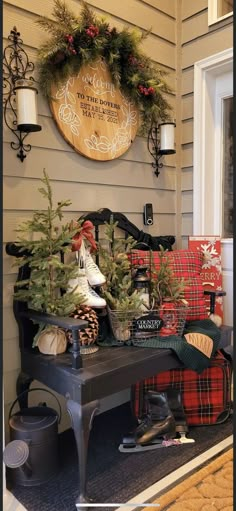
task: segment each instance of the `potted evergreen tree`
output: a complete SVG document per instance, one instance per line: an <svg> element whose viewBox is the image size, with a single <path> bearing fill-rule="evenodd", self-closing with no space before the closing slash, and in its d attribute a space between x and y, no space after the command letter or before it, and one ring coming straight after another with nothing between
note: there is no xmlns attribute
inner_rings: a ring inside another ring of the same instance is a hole
<svg viewBox="0 0 236 511"><path fill-rule="evenodd" d="M184 298L184 293L187 282L184 278L179 278L175 276L173 269L167 256L167 251L160 245L159 260L159 268L155 267L153 260L152 254L150 254L151 260L151 293L153 302L153 306L157 309L160 316L163 321L163 325L160 331L160 336L165 336L177 334L180 335L184 327L188 304Z"/></svg>
<svg viewBox="0 0 236 511"><path fill-rule="evenodd" d="M107 303L108 313L113 333L117 341L125 342L131 338L133 319L142 313L142 300L138 291L133 289L133 284L131 270L131 263L128 255L130 251L136 243L130 235L128 238L115 238L114 233L117 223L110 218L110 223L105 223L105 230L106 246L100 243L98 248L99 254L100 267L102 272L106 278L106 282L102 290L105 299Z"/></svg>
<svg viewBox="0 0 236 511"><path fill-rule="evenodd" d="M29 307L35 310L59 316L69 316L83 300L83 296L78 293L68 292L67 287L69 279L75 278L78 269L74 262L63 262L61 255L70 252L73 238L80 227L78 223L74 229L69 223L62 224L63 214L62 210L71 204L71 200L63 200L54 207L53 203L52 190L48 176L44 169L42 178L43 187L39 188L39 192L47 201L47 208L42 211L35 211L31 220L22 223L16 230L18 234L16 243L24 254L14 263L21 267L27 263L31 270L29 279L16 282L17 289L14 295L15 299L28 303ZM33 347L38 346L39 350L45 353L56 354L65 351L67 344L65 332L56 326L47 326L40 324L39 329L34 339Z"/></svg>

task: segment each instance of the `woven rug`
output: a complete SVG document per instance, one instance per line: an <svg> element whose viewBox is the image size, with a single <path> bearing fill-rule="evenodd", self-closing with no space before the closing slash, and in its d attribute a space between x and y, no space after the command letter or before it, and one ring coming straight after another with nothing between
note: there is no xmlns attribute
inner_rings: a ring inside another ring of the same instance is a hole
<svg viewBox="0 0 236 511"><path fill-rule="evenodd" d="M195 443L159 449L155 451L149 451L141 453L125 454L119 452L118 447L124 434L131 430L134 425L129 402L95 417L89 443L88 464L88 494L98 503L125 503L152 485L232 434L232 418L230 417L224 424L212 426L191 427L189 436L195 439ZM25 506L28 511L75 511L75 500L79 491L79 487L76 450L74 436L72 430L68 430L60 435L60 467L58 475L48 482L38 487L28 487L14 486L9 488L18 500Z"/></svg>
<svg viewBox="0 0 236 511"><path fill-rule="evenodd" d="M149 511L194 511L233 511L233 449L230 449L191 475L166 493L161 495L152 502L157 506L149 507Z"/></svg>

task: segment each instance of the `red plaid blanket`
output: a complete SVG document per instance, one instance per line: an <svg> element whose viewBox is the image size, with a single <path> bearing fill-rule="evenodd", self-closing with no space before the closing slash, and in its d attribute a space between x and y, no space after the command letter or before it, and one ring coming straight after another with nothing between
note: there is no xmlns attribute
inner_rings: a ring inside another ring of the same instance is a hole
<svg viewBox="0 0 236 511"><path fill-rule="evenodd" d="M181 391L183 406L186 414L188 425L207 425L221 423L225 421L229 416L231 408L231 388L232 364L224 357L223 353L219 349L211 362L209 367L200 374L190 369L178 369L166 371L137 383L133 388L133 412L137 418L141 417L146 412L145 407L144 395L146 391L150 389L162 392L170 388L175 388Z"/></svg>

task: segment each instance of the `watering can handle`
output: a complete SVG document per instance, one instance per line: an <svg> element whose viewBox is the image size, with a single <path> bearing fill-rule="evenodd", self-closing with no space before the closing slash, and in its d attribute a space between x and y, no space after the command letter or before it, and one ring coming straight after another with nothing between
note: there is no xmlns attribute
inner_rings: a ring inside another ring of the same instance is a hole
<svg viewBox="0 0 236 511"><path fill-rule="evenodd" d="M13 409L19 398L27 393L34 391L41 391L46 392L53 396L57 402L59 409L59 418L58 423L60 424L62 415L61 406L58 399L57 398L52 392L46 389L40 388L32 388L34 389L30 389L26 390L19 394L11 406L9 413L9 421L12 416L11 414Z"/></svg>

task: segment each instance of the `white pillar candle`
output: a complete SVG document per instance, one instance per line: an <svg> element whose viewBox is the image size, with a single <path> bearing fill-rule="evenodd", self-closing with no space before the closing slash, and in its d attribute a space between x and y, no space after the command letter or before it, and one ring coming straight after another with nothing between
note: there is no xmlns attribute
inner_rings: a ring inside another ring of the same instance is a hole
<svg viewBox="0 0 236 511"><path fill-rule="evenodd" d="M174 132L175 126L176 126L174 122L170 123L169 121L169 123L165 122L167 123L162 123L158 125L160 132L160 152L163 154L172 154L176 152L175 150L174 141Z"/></svg>
<svg viewBox="0 0 236 511"><path fill-rule="evenodd" d="M15 85L14 89L16 94L17 112L17 126L20 131L29 132L37 131L41 130L41 126L37 125L37 109L36 98L37 90L34 85L34 82L29 80L18 80Z"/></svg>

